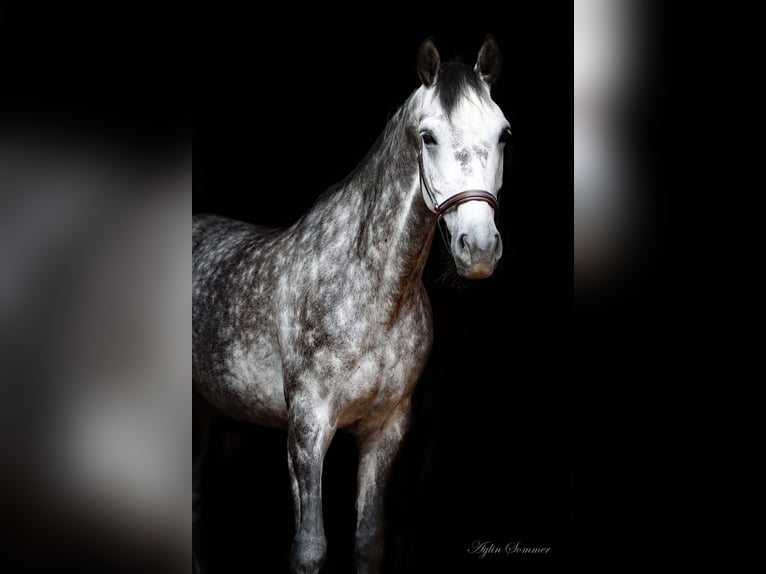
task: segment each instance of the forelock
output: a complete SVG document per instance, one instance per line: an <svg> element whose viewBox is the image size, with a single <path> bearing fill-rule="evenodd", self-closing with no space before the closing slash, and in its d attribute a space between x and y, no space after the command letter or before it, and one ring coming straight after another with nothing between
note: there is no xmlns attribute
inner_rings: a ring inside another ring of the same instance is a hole
<svg viewBox="0 0 766 574"><path fill-rule="evenodd" d="M461 62L447 62L440 65L434 86L435 95L439 100L441 106L447 116L451 117L462 98L475 96L481 99L486 99L487 95L481 79L475 70Z"/></svg>

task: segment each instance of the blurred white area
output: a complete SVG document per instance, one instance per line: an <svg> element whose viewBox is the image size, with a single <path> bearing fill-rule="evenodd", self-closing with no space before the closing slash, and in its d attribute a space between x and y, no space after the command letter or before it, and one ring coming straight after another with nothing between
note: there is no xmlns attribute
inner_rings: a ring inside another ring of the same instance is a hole
<svg viewBox="0 0 766 574"><path fill-rule="evenodd" d="M167 157L133 156L82 138L72 142L40 133L0 138L0 407L0 453L4 469L0 477L0 504L10 537L4 540L17 560L30 562L14 572L44 570L50 562L61 572L70 561L104 570L115 562L142 571L188 569L191 540L190 482L187 477L191 454L190 402L191 262L190 222L192 181L191 144Z"/></svg>
<svg viewBox="0 0 766 574"><path fill-rule="evenodd" d="M574 0L574 211L575 281L576 293L607 288L626 268L636 264L637 251L645 231L645 175L636 156L635 135L630 121L641 101L644 84L642 53L646 21L643 4L629 0Z"/></svg>

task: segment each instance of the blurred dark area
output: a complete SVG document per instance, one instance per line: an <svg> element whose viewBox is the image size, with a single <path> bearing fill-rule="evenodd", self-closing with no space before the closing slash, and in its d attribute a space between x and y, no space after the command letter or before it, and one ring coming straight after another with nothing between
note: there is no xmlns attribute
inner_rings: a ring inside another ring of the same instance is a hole
<svg viewBox="0 0 766 574"><path fill-rule="evenodd" d="M177 382L187 379L188 348L184 335L190 331L190 256L188 216L191 205L192 103L190 13L184 10L172 14L134 4L91 5L3 2L0 6L0 262L0 504L1 569L10 572L188 572L191 528L186 491L178 488L192 442L186 424L190 407Z"/></svg>
<svg viewBox="0 0 766 574"><path fill-rule="evenodd" d="M493 95L512 125L513 139L506 163L499 224L504 244L503 260L491 279L473 282L457 279L447 251L437 236L423 277L434 311L435 343L431 359L415 393L413 424L397 463L387 501L387 572L547 570L568 554L573 477L571 436L578 417L571 410L572 207L570 109L571 80L567 18L558 27L544 6L525 4L508 7L503 17L466 18L462 12L440 18L410 19L387 9L374 25L268 26L255 33L231 34L223 58L219 49L201 55L198 77L213 87L200 96L203 115L195 117L194 211L215 213L275 228L292 224L328 186L346 176L366 154L392 114L418 85L414 59L421 41L432 34L443 60L458 58L473 64L486 33L495 34L505 62ZM209 463L202 489L201 526L196 534L201 557L211 572L287 571L292 531L292 513L283 432L224 421L219 425L217 457ZM355 513L356 450L353 439L339 431L327 455L323 474L324 514L328 542L327 573L352 572ZM474 540L552 547L546 556L491 556L481 559L466 552Z"/></svg>
<svg viewBox="0 0 766 574"><path fill-rule="evenodd" d="M41 5L10 1L0 7L0 61L2 65L4 86L0 109L1 135L20 144L36 137L65 150L69 146L86 144L97 149L107 148L118 154L156 162L165 160L168 154L188 150L192 125L193 12L169 7L149 9L140 3L116 3L108 6L82 2Z"/></svg>

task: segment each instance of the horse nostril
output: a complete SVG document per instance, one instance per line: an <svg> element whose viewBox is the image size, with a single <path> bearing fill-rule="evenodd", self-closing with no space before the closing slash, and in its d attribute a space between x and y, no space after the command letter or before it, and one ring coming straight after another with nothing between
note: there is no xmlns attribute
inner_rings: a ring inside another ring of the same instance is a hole
<svg viewBox="0 0 766 574"><path fill-rule="evenodd" d="M467 234L464 233L460 235L459 240L459 244L463 250L470 252L470 248L468 244L468 241Z"/></svg>

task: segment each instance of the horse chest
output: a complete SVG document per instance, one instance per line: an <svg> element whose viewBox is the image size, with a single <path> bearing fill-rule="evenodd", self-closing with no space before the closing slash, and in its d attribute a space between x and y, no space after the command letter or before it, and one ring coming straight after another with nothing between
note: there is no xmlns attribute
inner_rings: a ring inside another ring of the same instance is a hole
<svg viewBox="0 0 766 574"><path fill-rule="evenodd" d="M338 373L341 384L335 387L333 402L337 407L338 427L346 427L362 421L371 425L378 418L383 418L406 396L410 394L420 375L427 359L430 346L429 334L403 329L395 329L391 331L381 331L369 334L366 350L359 354L358 358Z"/></svg>
<svg viewBox="0 0 766 574"><path fill-rule="evenodd" d="M306 393L318 396L334 406L340 427L348 426L375 413L383 415L410 393L421 373L430 352L432 335L430 308L425 298L419 295L409 301L396 321L389 324L362 310L351 311L348 306L338 306L325 322L307 324L294 335L292 351L287 351L293 358L297 383L291 392L298 394Z"/></svg>

